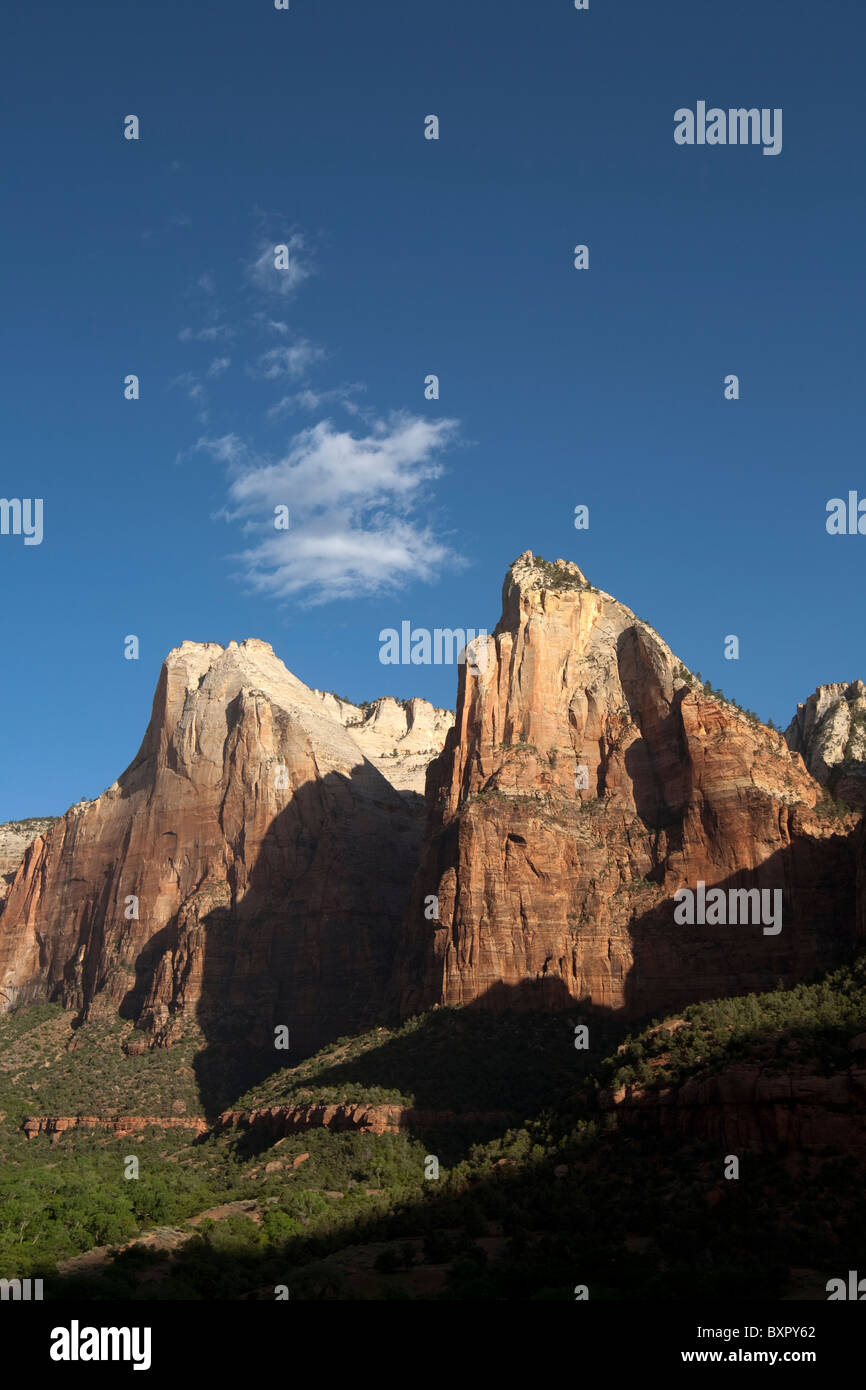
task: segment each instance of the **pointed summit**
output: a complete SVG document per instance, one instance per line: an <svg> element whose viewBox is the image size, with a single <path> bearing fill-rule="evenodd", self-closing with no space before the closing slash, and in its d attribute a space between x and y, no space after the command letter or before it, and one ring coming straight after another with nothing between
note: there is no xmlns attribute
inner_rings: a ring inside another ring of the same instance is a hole
<svg viewBox="0 0 866 1390"><path fill-rule="evenodd" d="M854 934L854 816L836 821L824 814L822 789L777 733L698 683L654 629L616 599L589 584L578 567L563 560L547 563L527 550L512 564L504 580L502 617L476 666L461 669L455 730L428 774L430 817L406 927L398 991L405 1014L439 1003L570 1005L579 1000L635 1014L672 1008L698 998L776 986L778 979L794 980L839 958ZM772 936L759 925L682 927L673 918L678 890L708 888L778 891L784 904L784 927ZM426 921L424 907L432 896L438 903L438 921Z"/></svg>
<svg viewBox="0 0 866 1390"><path fill-rule="evenodd" d="M152 1039L169 1043L188 1027L198 1027L209 1041L232 1039L272 1050L275 1026L289 1027L296 1057L341 1034L364 1027L378 1017L421 836L417 800L401 794L367 754L350 726L283 665L266 642L183 643L164 660L144 741L130 767L98 799L75 807L31 842L7 895L0 920L0 1005L56 999L89 1017L102 1010L118 1010ZM423 742L439 751L448 723L433 720Z"/></svg>

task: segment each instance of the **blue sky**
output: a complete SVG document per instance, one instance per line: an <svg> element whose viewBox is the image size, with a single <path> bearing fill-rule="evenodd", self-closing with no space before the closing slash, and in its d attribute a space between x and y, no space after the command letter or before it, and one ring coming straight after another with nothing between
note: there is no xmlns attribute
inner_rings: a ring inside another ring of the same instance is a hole
<svg viewBox="0 0 866 1390"><path fill-rule="evenodd" d="M566 0L294 0L286 13L264 0L36 5L10 0L4 12L0 69L4 162L0 497L45 499L43 544L0 535L3 611L1 819L55 812L108 786L137 752L164 654L183 640L267 639L300 679L356 699L417 694L454 707L454 667L382 667L377 635L386 627L494 627L506 565L523 550L577 560L589 578L654 624L682 659L746 705L783 724L818 683L864 676L862 584L865 537L826 534L826 501L865 487L862 56L866 16L860 0L734 0L722 7L681 0L593 0L585 13ZM676 146L673 112L697 104L783 109L783 149ZM279 538L267 523L275 497L291 507L292 529ZM264 252L290 244L292 271L279 276ZM123 400L126 374L140 375L141 400ZM590 270L573 269L575 244L590 246ZM740 661L723 659L726 634L740 636ZM740 376L740 400L723 400L726 374ZM140 660L123 660L125 635L140 637ZM139 115L140 140L123 139L125 115ZM589 531L572 526L577 503L590 506ZM424 400L427 374L440 376L440 400ZM439 115L440 140L424 140L426 115Z"/></svg>

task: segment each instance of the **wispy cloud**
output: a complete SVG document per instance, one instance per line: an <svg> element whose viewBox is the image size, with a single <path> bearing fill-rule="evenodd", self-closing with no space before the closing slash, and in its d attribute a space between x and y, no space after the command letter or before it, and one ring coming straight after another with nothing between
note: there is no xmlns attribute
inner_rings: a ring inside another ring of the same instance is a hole
<svg viewBox="0 0 866 1390"><path fill-rule="evenodd" d="M274 347L263 354L251 370L252 374L270 380L276 380L283 377L298 379L303 376L312 364L323 359L326 355L323 349L304 339L300 339L292 345Z"/></svg>
<svg viewBox="0 0 866 1390"><path fill-rule="evenodd" d="M199 423L204 424L208 423L209 417L207 391L199 377L193 372L186 372L180 374L173 379L170 384L172 388L179 387L183 389L188 399L198 407L197 416Z"/></svg>
<svg viewBox="0 0 866 1390"><path fill-rule="evenodd" d="M249 461L249 451L238 435L231 433L217 438L201 438L196 442L195 451L205 450L211 453L218 461L228 465L231 469L246 466Z"/></svg>
<svg viewBox="0 0 866 1390"><path fill-rule="evenodd" d="M183 388L191 401L199 403L206 397L205 388L195 373L185 372L175 377L171 383L172 387L179 386Z"/></svg>
<svg viewBox="0 0 866 1390"><path fill-rule="evenodd" d="M199 440L194 449L207 452L227 471L227 500L219 515L242 530L244 549L234 557L239 578L254 592L276 599L309 605L399 590L411 581L434 581L446 564L452 568L465 563L428 517L434 485L444 470L443 453L457 441L458 422L397 412L380 418L357 402L366 388L359 381L336 386L311 382L314 369L331 355L291 326L285 302L314 271L303 234L272 232L260 238L251 257L242 266L246 292L228 314L219 301L213 276L203 272L196 285L204 325L181 329L180 341L205 344L235 338L246 348L250 332L258 340L245 373L284 389L265 413L270 422L306 411L318 422L293 434L283 455L264 455L251 436L213 431ZM199 406L208 401L205 384L223 375L233 363L230 356L211 352L198 367L175 380ZM292 524L287 531L274 529L275 508L288 508ZM344 429L322 414L336 407L354 417ZM289 246L288 269L276 269L274 258L278 244Z"/></svg>
<svg viewBox="0 0 866 1390"><path fill-rule="evenodd" d="M290 330L289 324L282 320L275 319L266 311L259 310L253 316L256 323L263 329L282 337L287 336Z"/></svg>
<svg viewBox="0 0 866 1390"><path fill-rule="evenodd" d="M287 236L277 237L274 241L264 240L259 242L255 256L246 266L247 278L262 292L284 298L290 296L313 273L312 264L307 252L305 239L302 233L294 232ZM286 246L288 251L288 267L281 270L276 267L276 246Z"/></svg>
<svg viewBox="0 0 866 1390"><path fill-rule="evenodd" d="M178 335L179 340L183 342L197 341L210 342L222 339L228 339L234 336L234 331L229 325L219 323L205 326L197 330L187 327L181 329Z"/></svg>
<svg viewBox="0 0 866 1390"><path fill-rule="evenodd" d="M322 390L306 388L284 397L267 410L268 419L276 419L302 411L315 412L327 405L338 404L352 414L359 414L359 408L354 399L355 395L363 393L366 389L362 383L352 383L344 386Z"/></svg>
<svg viewBox="0 0 866 1390"><path fill-rule="evenodd" d="M226 518L241 523L252 543L236 559L241 562L244 577L253 590L278 599L302 597L308 605L396 590L412 580L434 580L443 564L461 564L460 557L417 515L428 485L442 474L441 452L454 440L458 422L398 414L376 423L367 435L358 437L323 421L293 437L286 456L275 463L255 456L236 434L199 441L198 448L208 450L230 470ZM289 532L274 531L274 509L285 504L289 509L292 523Z"/></svg>

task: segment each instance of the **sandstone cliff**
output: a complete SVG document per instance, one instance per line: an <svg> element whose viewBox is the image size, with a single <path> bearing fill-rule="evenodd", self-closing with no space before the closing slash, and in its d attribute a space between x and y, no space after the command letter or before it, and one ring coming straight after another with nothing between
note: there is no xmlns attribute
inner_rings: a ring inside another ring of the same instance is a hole
<svg viewBox="0 0 866 1390"><path fill-rule="evenodd" d="M236 1130L252 1133L263 1145L271 1145L279 1138L317 1128L325 1128L338 1132L364 1131L379 1135L409 1130L428 1130L443 1127L467 1128L479 1125L505 1127L520 1117L505 1111L433 1111L398 1104L342 1103L313 1103L303 1105L276 1106L245 1111L224 1111L214 1127L214 1133Z"/></svg>
<svg viewBox="0 0 866 1390"><path fill-rule="evenodd" d="M327 713L347 728L366 757L398 790L423 796L427 768L432 758L441 751L448 731L454 724L453 712L437 708L424 699L416 698L401 702L389 697L383 697L363 706L356 706L328 692L312 691L320 698Z"/></svg>
<svg viewBox="0 0 866 1390"><path fill-rule="evenodd" d="M782 1146L789 1149L833 1149L866 1157L866 1068L856 1066L828 1075L816 1074L801 1066L790 1066L784 1074L744 1062L707 1077L692 1078L681 1086L656 1089L623 1086L617 1093L601 1097L603 1106L615 1112L623 1125L657 1127L664 1133L712 1140L729 1152L738 1153Z"/></svg>
<svg viewBox="0 0 866 1390"><path fill-rule="evenodd" d="M169 1041L186 1019L194 1017L209 1039L236 1037L272 1049L275 1025L288 1026L293 1058L377 1020L414 866L422 827L412 807L366 756L343 719L332 717L324 700L287 671L266 643L248 640L239 646L185 643L168 656L160 676L151 720L139 753L123 776L97 800L74 807L30 844L0 915L0 1006L57 998L86 1017L118 1009L161 1042ZM431 726L423 740L436 740Z"/></svg>
<svg viewBox="0 0 866 1390"><path fill-rule="evenodd" d="M0 824L0 904L4 900L27 849L37 836L43 834L53 824L56 817L44 817Z"/></svg>
<svg viewBox="0 0 866 1390"><path fill-rule="evenodd" d="M143 1132L148 1129L176 1129L189 1130L199 1135L207 1131L208 1125L205 1117L115 1116L110 1117L77 1115L73 1116L33 1116L25 1118L21 1127L27 1141L32 1140L42 1133L57 1136L78 1128L106 1130L120 1138Z"/></svg>
<svg viewBox="0 0 866 1390"><path fill-rule="evenodd" d="M685 1001L766 988L830 965L856 935L854 816L834 817L821 788L780 735L699 686L655 631L617 600L589 585L575 564L537 562L528 551L512 566L503 586L503 616L475 668L461 667L456 724L428 775L428 825L396 977L395 996L404 1015L435 1003L567 1005L576 1000L630 1013L675 1009ZM725 889L781 891L782 931L766 935L761 925L677 925L673 894L700 882Z"/></svg>
<svg viewBox="0 0 866 1390"><path fill-rule="evenodd" d="M857 680L849 684L839 683L820 686L804 703L798 705L797 712L784 734L790 749L801 753L808 771L839 800L859 808L866 808L866 686L862 680Z"/></svg>

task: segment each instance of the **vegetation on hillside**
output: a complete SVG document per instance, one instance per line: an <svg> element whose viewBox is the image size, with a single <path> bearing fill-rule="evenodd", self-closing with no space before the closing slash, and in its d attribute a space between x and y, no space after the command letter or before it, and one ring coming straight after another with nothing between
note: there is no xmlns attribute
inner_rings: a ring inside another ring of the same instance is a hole
<svg viewBox="0 0 866 1390"><path fill-rule="evenodd" d="M744 1060L775 1070L795 1066L829 1074L852 1065L851 1039L866 1027L866 957L807 985L689 1007L676 1020L653 1020L628 1035L611 1019L581 1011L494 1014L470 1008L434 1010L401 1026L339 1041L294 1068L285 1068L235 1098L236 1109L321 1099L399 1099L431 1111L507 1111L496 1132L473 1136L471 1126L379 1135L313 1129L252 1152L241 1129L194 1142L186 1132L151 1130L124 1137L83 1129L27 1141L19 1126L23 1113L87 1110L105 1084L113 1104L126 1085L129 1113L172 1114L178 1101L194 1109L176 1048L128 1058L119 1048L127 1034L112 1024L87 1025L68 1054L69 1018L53 1005L13 1012L0 1020L0 1269L5 1277L42 1276L48 1297L123 1298L272 1298L281 1284L296 1298L570 1299L583 1283L593 1299L777 1298L822 1290L826 1279L858 1264L866 1234L866 1163L836 1151L744 1154L742 1180L726 1182L720 1145L623 1127L603 1098L619 1085L670 1086ZM589 1025L589 1049L574 1047L578 1023ZM69 1104L69 1088L79 1086L89 1106ZM131 1156L138 1159L138 1177L126 1177Z"/></svg>

